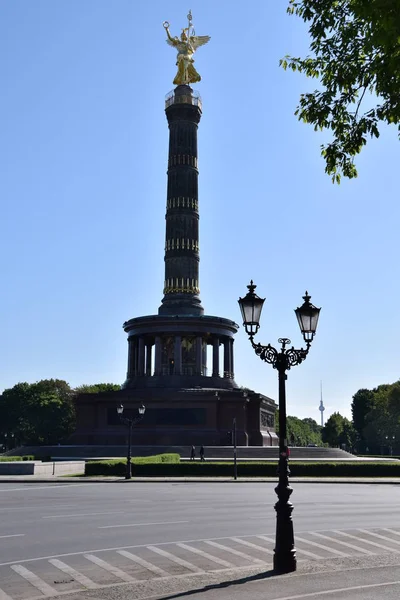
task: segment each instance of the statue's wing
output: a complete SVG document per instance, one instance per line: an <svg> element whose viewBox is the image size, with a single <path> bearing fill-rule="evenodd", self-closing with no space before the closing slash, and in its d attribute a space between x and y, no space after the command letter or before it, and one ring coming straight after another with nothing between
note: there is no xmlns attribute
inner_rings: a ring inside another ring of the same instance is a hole
<svg viewBox="0 0 400 600"><path fill-rule="evenodd" d="M210 40L210 36L194 36L190 38L190 40L191 44L195 50L199 47L205 44Z"/></svg>
<svg viewBox="0 0 400 600"><path fill-rule="evenodd" d="M167 38L166 42L171 46L174 47L176 47L176 44L177 40L175 38L171 39Z"/></svg>

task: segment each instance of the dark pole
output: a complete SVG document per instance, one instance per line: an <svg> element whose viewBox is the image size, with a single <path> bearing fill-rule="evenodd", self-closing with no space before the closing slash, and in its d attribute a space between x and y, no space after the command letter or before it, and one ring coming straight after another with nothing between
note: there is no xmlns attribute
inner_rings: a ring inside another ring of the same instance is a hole
<svg viewBox="0 0 400 600"><path fill-rule="evenodd" d="M236 422L236 418L234 418L233 421L233 442L234 448L233 452L234 460L234 480L237 480L237 435Z"/></svg>
<svg viewBox="0 0 400 600"><path fill-rule="evenodd" d="M280 573L292 572L296 570L296 562L292 516L293 506L289 499L293 491L289 484L288 451L287 433L286 400L286 372L306 359L316 331L320 310L310 302L311 297L307 291L303 297L304 303L294 311L307 348L294 349L294 346L288 347L291 342L289 338L279 338L278 342L282 345L279 351L270 344L264 345L254 342L254 336L258 333L261 312L265 299L260 298L255 292L256 287L251 280L248 291L244 298L239 298L239 304L243 319L243 324L255 353L264 361L270 364L278 371L279 381L279 445L278 484L275 489L278 499L275 508L277 517L276 538L273 561L275 572Z"/></svg>
<svg viewBox="0 0 400 600"><path fill-rule="evenodd" d="M286 420L286 388L285 383L287 378L286 371L286 358L282 351L278 359L277 364L279 383L279 464L278 468L279 478L278 486L275 489L278 499L275 508L277 516L276 539L273 562L275 571L279 573L284 573L291 572L296 570L296 553L294 543L294 536L292 516L293 506L289 499L293 490L289 484L288 451L287 445Z"/></svg>
<svg viewBox="0 0 400 600"><path fill-rule="evenodd" d="M128 419L128 442L127 455L127 459L126 472L125 479L131 479L132 475L131 470L131 443L132 429L133 423L132 419Z"/></svg>

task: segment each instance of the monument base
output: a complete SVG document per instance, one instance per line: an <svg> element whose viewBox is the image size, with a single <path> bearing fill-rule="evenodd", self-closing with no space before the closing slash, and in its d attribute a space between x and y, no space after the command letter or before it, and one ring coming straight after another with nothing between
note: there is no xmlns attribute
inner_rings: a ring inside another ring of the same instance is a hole
<svg viewBox="0 0 400 600"><path fill-rule="evenodd" d="M275 401L254 391L241 389L189 388L178 389L139 387L134 389L123 389L116 392L92 394L79 394L76 398L77 427L67 443L83 445L124 445L126 437L126 426L120 422L116 409L119 404L124 404L124 416L136 416L139 404L144 403L146 410L143 420L133 428L132 443L136 445L174 446L185 445L223 446L232 444L233 420L236 418L237 446L267 446L278 445L274 427Z"/></svg>

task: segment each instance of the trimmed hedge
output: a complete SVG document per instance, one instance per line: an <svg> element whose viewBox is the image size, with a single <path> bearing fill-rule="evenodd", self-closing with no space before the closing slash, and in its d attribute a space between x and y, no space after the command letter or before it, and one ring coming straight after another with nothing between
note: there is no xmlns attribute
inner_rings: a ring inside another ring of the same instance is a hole
<svg viewBox="0 0 400 600"><path fill-rule="evenodd" d="M3 462L7 462L26 461L31 461L35 460L34 456L32 455L26 455L22 456L0 456L0 461Z"/></svg>
<svg viewBox="0 0 400 600"><path fill-rule="evenodd" d="M376 463L372 462L296 462L290 464L291 477L400 477L400 466L399 462ZM132 476L145 477L233 477L233 462L208 462L192 461L180 462L145 461L134 459L132 467ZM238 477L277 477L277 462L253 462L238 462L237 467ZM126 469L126 461L119 460L115 461L98 461L86 463L85 476L95 475L124 476Z"/></svg>
<svg viewBox="0 0 400 600"><path fill-rule="evenodd" d="M106 476L124 476L126 472L126 459L110 459L112 460L96 461L88 461L85 465L85 476L91 476L95 475ZM166 466L169 464L179 464L180 459L180 455L175 453L165 453L163 454L145 457L132 457L132 473L135 474L137 467L151 465Z"/></svg>

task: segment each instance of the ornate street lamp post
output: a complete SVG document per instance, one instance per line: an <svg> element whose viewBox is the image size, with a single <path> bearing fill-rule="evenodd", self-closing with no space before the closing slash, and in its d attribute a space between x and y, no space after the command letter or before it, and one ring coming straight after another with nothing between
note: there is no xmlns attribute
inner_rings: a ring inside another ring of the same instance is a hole
<svg viewBox="0 0 400 600"><path fill-rule="evenodd" d="M132 430L133 426L140 422L142 420L145 413L145 407L142 403L138 410L138 416L134 417L123 417L124 407L122 403L117 407L117 412L120 418L121 422L128 426L128 430L129 432L128 436L127 453L127 459L126 472L125 479L131 479L132 475L131 470L131 444Z"/></svg>
<svg viewBox="0 0 400 600"><path fill-rule="evenodd" d="M276 535L274 554L274 570L278 573L288 573L296 570L296 553L294 545L294 539L292 515L293 506L289 499L293 490L289 485L288 446L286 428L286 395L285 382L287 378L286 371L304 361L309 351L317 326L320 310L310 303L310 297L306 291L303 305L295 310L297 319L307 348L296 349L292 347L287 347L292 341L286 338L279 338L280 350L276 349L269 344L265 346L253 341L254 335L258 332L261 312L265 300L255 294L256 285L251 281L247 287L249 291L244 298L239 298L239 303L243 319L243 324L256 354L263 360L271 365L278 371L279 391L279 464L278 469L279 481L275 491L278 497L275 507L277 516Z"/></svg>

